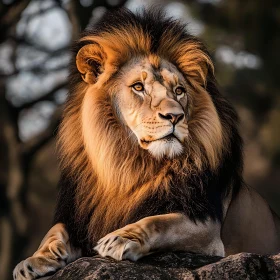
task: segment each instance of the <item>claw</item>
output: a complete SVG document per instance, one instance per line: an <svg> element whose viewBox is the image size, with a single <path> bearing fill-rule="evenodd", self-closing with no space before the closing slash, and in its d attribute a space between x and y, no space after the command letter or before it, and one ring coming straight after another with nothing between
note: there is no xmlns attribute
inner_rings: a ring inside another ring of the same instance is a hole
<svg viewBox="0 0 280 280"><path fill-rule="evenodd" d="M122 233L121 229L116 232L110 233L98 241L94 249L96 251L103 257L109 256L117 260L129 259L135 261L145 255L149 250L146 245L141 245L137 240L133 239L129 239L128 237L127 231L123 232L126 237L122 237Z"/></svg>

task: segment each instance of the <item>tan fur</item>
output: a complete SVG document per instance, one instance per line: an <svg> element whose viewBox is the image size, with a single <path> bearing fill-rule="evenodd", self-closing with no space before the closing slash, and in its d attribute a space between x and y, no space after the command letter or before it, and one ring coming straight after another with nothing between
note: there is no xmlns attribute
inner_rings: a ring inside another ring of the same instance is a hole
<svg viewBox="0 0 280 280"><path fill-rule="evenodd" d="M226 129L222 129L221 123L217 112L211 99L209 95L201 85L197 85L196 92L192 95L193 99L192 101L193 105L191 108L191 118L188 124L190 133L189 142L188 146L191 150L190 153L194 155L193 157L196 164L199 168L203 167L204 162L208 162L214 171L220 161L222 153L227 147L227 133ZM200 142L200 145L195 144Z"/></svg>
<svg viewBox="0 0 280 280"><path fill-rule="evenodd" d="M18 280L34 279L55 271L65 266L66 264L71 262L81 256L80 250L74 249L69 242L69 237L64 224L58 223L50 229L42 241L37 251L32 256L21 262L16 266L13 272L13 279Z"/></svg>
<svg viewBox="0 0 280 280"><path fill-rule="evenodd" d="M94 85L82 83L76 90L76 95L70 104L68 104L60 132L59 141L61 147L62 167L67 169L78 182L78 187L76 199L80 217L86 216L90 209L94 208L95 213L91 220L88 233L95 239L115 229L120 225L125 224L128 217L137 206L148 197L157 192L168 192L169 178L167 171L171 166L178 175L203 169L205 165L209 165L214 170L219 163L221 154L226 145L227 137L222 137L225 133L222 129L218 116L210 97L204 89L207 71L213 71L213 66L210 59L201 49L200 43L193 41L173 45L174 39L167 33L158 52L161 56L169 58L171 62L177 64L190 84L191 99L189 128L190 136L186 145L187 153L183 159L179 159L168 162L163 169L155 160L144 155L137 142L133 145L129 144L130 136L128 131L119 127L111 107L110 94L116 86L111 79L108 86L108 81L113 73L117 71L119 66L138 54L147 55L151 64L159 68L160 58L148 52L152 39L135 27L130 27L134 30L116 30L110 33L104 33L100 36L90 36L82 38L81 41L91 41L93 48L97 44L102 48L107 59L103 61L104 71ZM127 148L126 153L120 152L118 139L122 139L122 146ZM96 224L102 224L102 227L96 228ZM94 144L87 140L94 139ZM82 118L84 121L84 128L82 128ZM77 62L81 59L78 53ZM110 129L105 129L110 123ZM88 53L95 52L88 49ZM92 45L87 45L89 49ZM85 150L80 148L85 146Z"/></svg>
<svg viewBox="0 0 280 280"><path fill-rule="evenodd" d="M109 256L117 260L129 259L135 261L142 257L158 251L188 251L210 255L224 256L224 247L220 237L220 230L221 226L218 222L214 222L210 220L194 223L185 215L178 213L173 213L169 214L152 216L142 219L135 223L129 225L110 233L100 240L95 248L102 257Z"/></svg>
<svg viewBox="0 0 280 280"><path fill-rule="evenodd" d="M156 55L152 54L149 55L149 60L152 66L156 68L157 70L160 66L160 57Z"/></svg>

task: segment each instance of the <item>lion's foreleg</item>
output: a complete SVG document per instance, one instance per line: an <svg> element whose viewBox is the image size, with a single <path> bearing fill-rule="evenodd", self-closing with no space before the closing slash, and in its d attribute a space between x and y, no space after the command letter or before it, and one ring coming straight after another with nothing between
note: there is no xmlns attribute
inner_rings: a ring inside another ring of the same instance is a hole
<svg viewBox="0 0 280 280"><path fill-rule="evenodd" d="M59 269L63 267L68 263L76 259L81 256L80 250L74 249L71 245L69 241L69 237L64 224L58 223L50 229L42 241L37 251L32 256L21 262L16 266L13 272L13 277L18 280L21 279L34 279L46 275L53 273Z"/></svg>
<svg viewBox="0 0 280 280"><path fill-rule="evenodd" d="M119 260L124 259L137 260L142 257L157 251L170 251L181 250L202 253L210 255L215 255L224 256L224 247L220 237L220 230L221 226L218 222L214 222L210 220L194 223L185 215L177 213L153 216L142 219L135 223L126 226L107 235L98 242L95 250L102 256L109 256Z"/></svg>

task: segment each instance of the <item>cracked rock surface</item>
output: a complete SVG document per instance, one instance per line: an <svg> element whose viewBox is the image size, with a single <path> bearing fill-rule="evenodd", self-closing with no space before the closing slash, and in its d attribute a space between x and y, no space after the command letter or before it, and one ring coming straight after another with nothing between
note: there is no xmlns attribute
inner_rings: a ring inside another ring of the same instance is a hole
<svg viewBox="0 0 280 280"><path fill-rule="evenodd" d="M70 264L48 279L50 280L67 279L91 280L98 279L123 280L127 279L144 280L170 279L174 280L179 279L192 279L196 280L201 279L267 279L280 279L280 254L272 256L263 256L255 254L243 253L229 256L225 258L201 255L183 252L177 252L175 253L167 253L155 254L144 258L136 262L124 261L117 261L107 258L102 258L98 256L81 258Z"/></svg>

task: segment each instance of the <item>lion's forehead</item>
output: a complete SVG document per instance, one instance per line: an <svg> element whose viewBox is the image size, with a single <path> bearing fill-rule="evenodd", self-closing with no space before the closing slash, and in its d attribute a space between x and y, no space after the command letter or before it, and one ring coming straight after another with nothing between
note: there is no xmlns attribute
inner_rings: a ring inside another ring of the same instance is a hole
<svg viewBox="0 0 280 280"><path fill-rule="evenodd" d="M160 99L165 98L167 94L167 90L165 86L164 86L158 81L154 81L151 87L150 88L151 91L150 94L154 99L158 98Z"/></svg>
<svg viewBox="0 0 280 280"><path fill-rule="evenodd" d="M184 83L184 77L173 64L163 59L157 61L156 60L157 64L155 64L155 58L151 61L152 60L148 57L140 59L134 59L129 63L122 69L123 77L126 81L126 84L129 85L133 84L135 82L140 81L144 82L145 88L149 92L156 88L162 90L164 89L159 85L170 88L174 87L177 83Z"/></svg>

